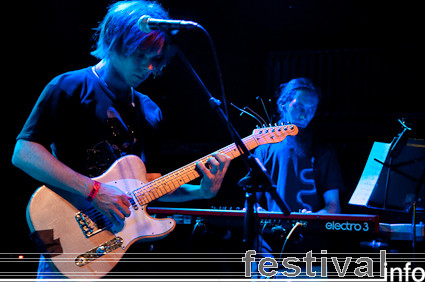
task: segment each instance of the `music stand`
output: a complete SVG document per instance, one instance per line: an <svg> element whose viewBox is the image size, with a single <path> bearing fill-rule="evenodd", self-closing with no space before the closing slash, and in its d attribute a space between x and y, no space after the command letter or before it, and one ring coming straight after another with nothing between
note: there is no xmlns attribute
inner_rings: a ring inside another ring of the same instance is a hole
<svg viewBox="0 0 425 282"><path fill-rule="evenodd" d="M423 177L425 170L425 144L424 140L413 139L409 139L405 146L401 150L398 156L391 158L389 153L385 160L374 159L383 166L376 184L370 198L367 207L380 208L387 210L392 210L408 212L411 210L413 204L415 203L417 208L425 206L424 191L425 193ZM420 196L421 190L423 195Z"/></svg>
<svg viewBox="0 0 425 282"><path fill-rule="evenodd" d="M416 219L416 213L419 209L423 210L425 206L425 185L424 181L425 175L425 141L417 139L409 139L402 143L394 154L394 148L398 137L390 144L375 142L373 146L364 170L358 185L351 198L348 204L364 206L368 208L375 209L408 213L412 211L412 244L413 250L415 249L416 231L415 233Z"/></svg>

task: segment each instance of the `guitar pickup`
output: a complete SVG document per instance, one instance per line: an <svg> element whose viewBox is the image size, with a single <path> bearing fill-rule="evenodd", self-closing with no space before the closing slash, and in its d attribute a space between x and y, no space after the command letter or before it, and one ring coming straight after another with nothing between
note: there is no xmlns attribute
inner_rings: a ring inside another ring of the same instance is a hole
<svg viewBox="0 0 425 282"><path fill-rule="evenodd" d="M134 210L138 210L139 208L135 200L134 199L135 196L134 196L132 192L128 192L127 195L127 196L131 197L129 199L129 201L131 205L134 209Z"/></svg>
<svg viewBox="0 0 425 282"><path fill-rule="evenodd" d="M106 254L107 254L123 246L123 239L120 237L116 237L111 240L104 243L90 250L85 253L80 255L75 259L75 263L78 267L82 267L99 258Z"/></svg>

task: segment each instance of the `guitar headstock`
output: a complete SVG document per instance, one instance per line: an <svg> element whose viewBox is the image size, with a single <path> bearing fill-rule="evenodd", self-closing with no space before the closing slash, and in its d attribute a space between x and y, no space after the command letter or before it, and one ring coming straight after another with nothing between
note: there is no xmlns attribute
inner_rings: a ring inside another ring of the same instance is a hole
<svg viewBox="0 0 425 282"><path fill-rule="evenodd" d="M283 125L276 125L272 127L268 127L258 128L254 130L253 131L253 135L260 144L263 144L278 143L284 140L288 135L293 136L297 135L298 134L298 130L297 126L292 124L285 125L281 124Z"/></svg>

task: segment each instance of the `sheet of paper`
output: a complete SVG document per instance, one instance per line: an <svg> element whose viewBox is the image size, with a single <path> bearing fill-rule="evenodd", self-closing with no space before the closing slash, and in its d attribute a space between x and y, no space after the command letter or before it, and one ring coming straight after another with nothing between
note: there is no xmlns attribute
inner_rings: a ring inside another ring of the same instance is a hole
<svg viewBox="0 0 425 282"><path fill-rule="evenodd" d="M384 162L388 153L390 147L390 143L375 142L372 148L364 169L358 184L348 204L366 206L368 202L382 169L383 165L373 159L381 160L379 161Z"/></svg>

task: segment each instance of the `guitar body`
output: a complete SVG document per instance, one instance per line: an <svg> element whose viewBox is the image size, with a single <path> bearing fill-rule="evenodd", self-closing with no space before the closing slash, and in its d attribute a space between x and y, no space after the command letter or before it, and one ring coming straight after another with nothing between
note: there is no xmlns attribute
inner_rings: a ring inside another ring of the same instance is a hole
<svg viewBox="0 0 425 282"><path fill-rule="evenodd" d="M118 262L132 244L137 241L146 241L162 239L176 227L173 219L155 219L149 216L146 211L146 205L143 206L134 201L131 210L131 215L127 218L122 226L95 230L91 221L84 216L84 211L89 209L93 206L86 199L74 196L70 193L57 193L45 186L41 186L33 195L28 205L27 212L27 220L30 228L47 250L48 260L63 276L76 279L89 278L100 278L107 274ZM143 161L136 156L130 155L119 159L102 175L94 179L102 183L114 185L126 193L130 193L147 182L146 177L146 171ZM88 229L92 228L95 234L85 233L84 228ZM81 224L81 220L85 220L85 224Z"/></svg>

